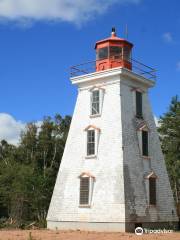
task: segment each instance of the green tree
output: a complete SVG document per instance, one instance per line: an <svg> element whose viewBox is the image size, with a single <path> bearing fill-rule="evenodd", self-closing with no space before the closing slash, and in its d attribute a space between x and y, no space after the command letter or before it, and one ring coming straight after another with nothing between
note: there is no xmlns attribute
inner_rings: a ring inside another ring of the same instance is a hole
<svg viewBox="0 0 180 240"><path fill-rule="evenodd" d="M160 139L162 143L162 149L165 156L165 159L168 172L175 199L177 203L180 201L180 102L177 95L173 97L167 113L166 113L161 117L159 122L160 126L159 126L158 130L160 134Z"/></svg>
<svg viewBox="0 0 180 240"><path fill-rule="evenodd" d="M22 161L24 163L28 164L35 163L36 156L37 144L37 133L38 129L35 123L29 123L26 125L26 129L21 134L21 138L19 148L19 154L18 159Z"/></svg>
<svg viewBox="0 0 180 240"><path fill-rule="evenodd" d="M45 117L40 127L37 127L35 123L31 123L27 124L25 131L22 132L20 142L18 146L14 146L3 140L0 144L0 204L1 216L7 216L8 218L7 222L12 225L19 226L34 221L42 225L45 221L57 174L61 160L72 117L66 116L63 118L58 114L53 118L49 117Z"/></svg>

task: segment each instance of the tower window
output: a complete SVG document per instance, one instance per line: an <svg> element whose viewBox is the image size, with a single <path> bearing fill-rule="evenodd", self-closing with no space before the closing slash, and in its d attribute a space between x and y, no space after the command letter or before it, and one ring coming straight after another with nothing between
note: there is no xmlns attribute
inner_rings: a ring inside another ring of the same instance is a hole
<svg viewBox="0 0 180 240"><path fill-rule="evenodd" d="M105 48L101 48L97 50L97 60L99 60L103 59L108 58L108 47L103 47Z"/></svg>
<svg viewBox="0 0 180 240"><path fill-rule="evenodd" d="M80 184L79 201L79 206L82 207L90 207L92 199L94 184L95 177L93 176L89 173L82 173L80 176Z"/></svg>
<svg viewBox="0 0 180 240"><path fill-rule="evenodd" d="M92 93L91 109L91 115L95 115L100 113L100 91L98 90L94 90Z"/></svg>
<svg viewBox="0 0 180 240"><path fill-rule="evenodd" d="M149 180L149 204L152 205L156 205L156 178L150 177Z"/></svg>
<svg viewBox="0 0 180 240"><path fill-rule="evenodd" d="M105 90L104 88L94 86L94 87L90 89L90 117L100 117L102 112L103 103Z"/></svg>
<svg viewBox="0 0 180 240"><path fill-rule="evenodd" d="M87 153L88 157L90 155L94 155L95 153L95 130L88 130L87 133Z"/></svg>
<svg viewBox="0 0 180 240"><path fill-rule="evenodd" d="M138 91L136 91L136 117L141 118L142 118L142 93Z"/></svg>
<svg viewBox="0 0 180 240"><path fill-rule="evenodd" d="M142 130L142 155L144 156L148 156L148 131L146 131Z"/></svg>
<svg viewBox="0 0 180 240"><path fill-rule="evenodd" d="M139 147L140 152L141 156L145 158L146 159L150 159L149 154L149 129L146 123L145 122L142 126L142 121L137 129L138 130L137 132Z"/></svg>
<svg viewBox="0 0 180 240"><path fill-rule="evenodd" d="M89 194L90 190L89 192L90 188L90 177L81 177L80 180L80 205L88 205L89 203Z"/></svg>
<svg viewBox="0 0 180 240"><path fill-rule="evenodd" d="M90 158L96 158L98 153L98 147L100 136L100 134L101 130L97 127L93 125L91 125L87 126L84 130L86 131L86 137L85 135L86 141L86 154L85 158L89 159Z"/></svg>

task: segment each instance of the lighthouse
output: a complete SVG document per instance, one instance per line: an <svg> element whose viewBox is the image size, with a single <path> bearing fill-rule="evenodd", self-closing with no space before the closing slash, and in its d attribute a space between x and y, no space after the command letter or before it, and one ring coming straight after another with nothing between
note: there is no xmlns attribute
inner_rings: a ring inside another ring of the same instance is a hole
<svg viewBox="0 0 180 240"><path fill-rule="evenodd" d="M156 127L147 92L155 85L155 70L133 59L132 54L133 44L125 39L117 37L114 27L110 37L95 43L96 60L71 67L71 82L78 87L78 96L67 140L47 216L47 225L48 229L73 230L112 231L118 232L133 231L137 227L154 229L174 227L178 221L172 193Z"/></svg>

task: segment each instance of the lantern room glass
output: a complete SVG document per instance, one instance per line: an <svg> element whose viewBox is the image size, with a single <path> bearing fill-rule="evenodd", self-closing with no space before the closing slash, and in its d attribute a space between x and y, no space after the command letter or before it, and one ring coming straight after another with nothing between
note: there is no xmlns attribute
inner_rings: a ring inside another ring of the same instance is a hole
<svg viewBox="0 0 180 240"><path fill-rule="evenodd" d="M96 59L99 60L105 59L108 58L108 54L109 56L108 51L109 50L108 47L103 47L105 48L101 48L97 50L97 54Z"/></svg>
<svg viewBox="0 0 180 240"><path fill-rule="evenodd" d="M98 49L97 48L96 55L96 60L101 60L109 58L120 59L122 58L123 59L127 61L131 62L131 50L130 48L126 46L122 47L116 46L109 46L111 47L106 47Z"/></svg>

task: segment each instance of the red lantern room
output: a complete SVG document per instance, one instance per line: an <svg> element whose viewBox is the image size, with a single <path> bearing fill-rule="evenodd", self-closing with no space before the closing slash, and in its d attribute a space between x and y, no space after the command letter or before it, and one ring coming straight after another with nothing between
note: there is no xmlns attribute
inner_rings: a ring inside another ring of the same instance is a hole
<svg viewBox="0 0 180 240"><path fill-rule="evenodd" d="M116 36L115 28L112 28L112 32L110 37L106 39L96 42L95 48L96 50L96 71L100 71L113 68L120 67L126 68L130 70L132 69L131 57L131 53L133 45L133 44L124 39L120 38Z"/></svg>

